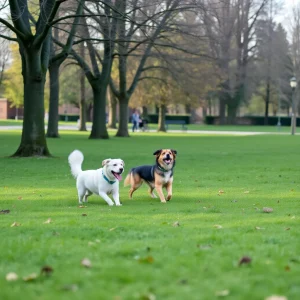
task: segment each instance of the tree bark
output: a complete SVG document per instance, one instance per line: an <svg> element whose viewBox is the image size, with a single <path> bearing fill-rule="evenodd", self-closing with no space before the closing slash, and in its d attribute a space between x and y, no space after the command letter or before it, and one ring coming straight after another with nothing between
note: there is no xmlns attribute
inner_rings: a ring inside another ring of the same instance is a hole
<svg viewBox="0 0 300 300"><path fill-rule="evenodd" d="M13 155L13 157L48 156L50 156L46 141L44 118L44 96L45 74L41 71L40 64L41 59L38 51L34 51L29 48L24 51L24 55L22 55L23 65L24 95L24 114L22 136L20 145L16 152ZM26 66L24 71L25 64Z"/></svg>
<svg viewBox="0 0 300 300"><path fill-rule="evenodd" d="M126 97L122 98L121 97L117 100L119 100L119 123L118 130L116 136L119 137L129 137L128 126L128 122L129 118L128 111L129 110L128 105L129 100Z"/></svg>
<svg viewBox="0 0 300 300"><path fill-rule="evenodd" d="M166 112L166 106L163 104L159 106L158 121L158 131L162 132L166 132L165 120Z"/></svg>
<svg viewBox="0 0 300 300"><path fill-rule="evenodd" d="M268 125L269 110L270 94L270 83L268 79L266 91L266 94L265 109L264 124L265 126ZM268 78L269 79L269 75Z"/></svg>
<svg viewBox="0 0 300 300"><path fill-rule="evenodd" d="M115 96L111 90L112 89L109 89L108 102L109 112L108 117L109 121L108 124L108 128L115 129L117 128L117 124L116 126L117 120L117 116L116 118L117 112L117 100Z"/></svg>
<svg viewBox="0 0 300 300"><path fill-rule="evenodd" d="M87 115L86 99L85 86L85 75L84 70L81 69L80 72L80 112L79 131L87 131L86 125ZM82 46L80 47L84 47L82 42Z"/></svg>
<svg viewBox="0 0 300 300"><path fill-rule="evenodd" d="M47 137L52 138L59 138L58 126L59 118L58 112L59 106L59 70L60 64L57 60L57 62L53 62L49 67L50 87L49 111L49 114L47 130Z"/></svg>
<svg viewBox="0 0 300 300"><path fill-rule="evenodd" d="M92 86L94 105L93 108L93 121L91 133L89 137L91 139L108 139L109 137L106 126L106 109L105 111L106 105L106 89L107 85L103 86L101 86L98 82Z"/></svg>
<svg viewBox="0 0 300 300"><path fill-rule="evenodd" d="M227 124L234 125L236 124L236 119L238 108L239 106L237 102L236 105L233 103L232 104L227 106L227 110L228 114L227 119Z"/></svg>

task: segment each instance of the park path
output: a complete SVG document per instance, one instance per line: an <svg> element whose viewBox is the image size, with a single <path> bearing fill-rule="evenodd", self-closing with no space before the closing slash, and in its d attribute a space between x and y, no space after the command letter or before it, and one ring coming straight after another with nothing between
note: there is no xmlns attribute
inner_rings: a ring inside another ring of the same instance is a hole
<svg viewBox="0 0 300 300"><path fill-rule="evenodd" d="M233 135L244 136L255 135L278 134L282 135L283 134L287 135L291 134L288 132L267 132L245 131L221 131L199 130L168 130L169 133L180 133L197 134L218 135ZM19 125L12 125L10 126L0 126L0 131L15 130L21 130L23 126ZM75 125L59 125L59 130L77 130L78 127ZM87 126L87 130L91 130L91 126ZM156 132L156 130L151 130L151 129L147 132Z"/></svg>

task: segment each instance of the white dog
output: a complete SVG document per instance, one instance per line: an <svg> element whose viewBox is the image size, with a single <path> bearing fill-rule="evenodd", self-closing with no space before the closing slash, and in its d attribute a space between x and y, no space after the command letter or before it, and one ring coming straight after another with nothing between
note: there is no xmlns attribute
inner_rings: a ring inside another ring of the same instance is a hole
<svg viewBox="0 0 300 300"><path fill-rule="evenodd" d="M117 206L121 206L119 199L119 182L122 178L121 174L123 173L125 164L123 160L119 159L107 159L103 160L102 165L104 167L96 170L90 170L82 171L81 166L85 156L79 150L75 150L69 155L68 159L71 169L72 174L76 180L76 184L78 192L79 204L82 204L82 200L87 203L87 199L92 193L96 194L100 196L106 201L109 206L113 206L114 202L108 197L108 194L112 193L113 198Z"/></svg>

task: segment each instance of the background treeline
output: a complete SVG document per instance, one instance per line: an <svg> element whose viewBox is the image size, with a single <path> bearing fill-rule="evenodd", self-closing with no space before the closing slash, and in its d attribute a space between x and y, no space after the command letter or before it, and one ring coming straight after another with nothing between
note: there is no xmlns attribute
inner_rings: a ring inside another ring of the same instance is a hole
<svg viewBox="0 0 300 300"><path fill-rule="evenodd" d="M289 83L291 77L299 78L300 22L300 6L295 5L291 11L287 29L278 21L285 10L279 0L195 0L191 1L173 0L160 1L130 0L56 0L30 1L6 0L0 7L0 96L9 98L15 106L24 105L24 116L22 138L15 156L50 155L45 137L59 137L58 124L58 106L69 103L80 108L80 130L86 130L86 121L92 121L91 138L108 138L106 119L109 114L109 127L117 128L117 136L128 137L129 107L140 107L145 117L149 111L157 111L159 118L159 130L165 130L165 112L194 114L196 109L201 107L204 115L217 115L219 124L235 124L239 115L264 115L264 124L268 124L268 115L290 114L292 93ZM44 132L44 116L46 110L49 116L47 132Z"/></svg>

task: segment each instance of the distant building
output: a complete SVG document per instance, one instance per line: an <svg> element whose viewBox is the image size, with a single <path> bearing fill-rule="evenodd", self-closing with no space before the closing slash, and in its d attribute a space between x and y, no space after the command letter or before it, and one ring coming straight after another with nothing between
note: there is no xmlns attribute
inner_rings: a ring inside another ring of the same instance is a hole
<svg viewBox="0 0 300 300"><path fill-rule="evenodd" d="M12 104L8 99L4 98L0 98L0 119L23 119L24 110L22 106L18 108L14 106L12 106Z"/></svg>

